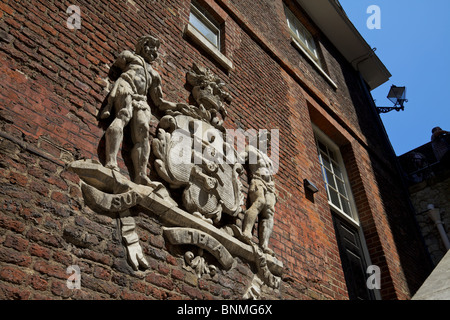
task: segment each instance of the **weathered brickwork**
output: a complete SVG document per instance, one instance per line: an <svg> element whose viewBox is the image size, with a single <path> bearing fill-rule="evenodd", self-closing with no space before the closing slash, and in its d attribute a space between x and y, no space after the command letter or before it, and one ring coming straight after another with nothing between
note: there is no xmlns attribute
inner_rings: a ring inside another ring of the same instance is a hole
<svg viewBox="0 0 450 320"><path fill-rule="evenodd" d="M223 53L233 62L234 68L227 72L205 52L182 34L189 18L190 1L161 0L141 1L78 1L81 12L81 29L70 30L65 23L70 15L65 12L72 1L40 0L19 1L5 0L0 6L0 299L241 299L253 275L250 263L239 259L235 269L201 278L184 268L183 253L168 243L162 233L161 220L137 211L137 229L150 269L136 272L128 265L115 217L100 216L84 205L77 175L67 171L67 165L74 160L95 159L104 162L104 132L109 123L97 117L111 86L107 71L121 50L134 49L135 39L150 32L161 40L160 54L154 66L161 75L165 97L170 101L189 102L191 92L186 89L186 73L194 61L209 68L225 82L233 100L229 106L225 127L235 129L280 129L280 167L275 179L278 197L274 230L269 244L284 265L285 271L280 290L264 288L263 297L270 299L348 299L348 294L314 138L313 122L341 147L372 264L378 265L382 272L381 297L385 299L409 299L428 274L427 258L414 223L388 144L374 116L357 74L299 7L292 7L304 17L304 22L319 40L324 67L338 88L334 89L329 83L290 42L282 1L206 0L200 2L213 9L224 26ZM66 268L77 264L81 271L81 289L68 289ZM321 189L312 199L305 194L303 181L306 177ZM161 113L154 112L150 130L154 138ZM119 162L124 174L128 174L129 160L125 155ZM125 140L123 154L130 149ZM156 174L149 163L152 178Z"/></svg>

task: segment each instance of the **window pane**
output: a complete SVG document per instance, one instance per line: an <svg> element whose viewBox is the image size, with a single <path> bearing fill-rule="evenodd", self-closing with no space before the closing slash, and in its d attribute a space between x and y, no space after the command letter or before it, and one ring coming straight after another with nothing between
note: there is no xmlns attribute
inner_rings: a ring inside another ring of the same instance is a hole
<svg viewBox="0 0 450 320"><path fill-rule="evenodd" d="M336 176L337 176L341 179L343 180L343 175L339 166L336 162L333 161L333 170Z"/></svg>
<svg viewBox="0 0 450 320"><path fill-rule="evenodd" d="M315 42L311 34L297 18L285 5L285 12L289 27L296 36L300 42L312 53L308 54L315 60L318 61L318 57Z"/></svg>
<svg viewBox="0 0 450 320"><path fill-rule="evenodd" d="M327 151L329 151L329 155L331 159L335 162L337 161L337 159L334 152L330 150Z"/></svg>
<svg viewBox="0 0 450 320"><path fill-rule="evenodd" d="M291 24L290 20L288 19L290 18L285 19L287 20L288 27L293 31L295 31L292 25Z"/></svg>
<svg viewBox="0 0 450 320"><path fill-rule="evenodd" d="M288 25L291 30L295 35L296 33L296 29L294 25L288 20Z"/></svg>
<svg viewBox="0 0 450 320"><path fill-rule="evenodd" d="M307 45L308 49L312 49L311 48L312 37L308 34L305 33L305 41Z"/></svg>
<svg viewBox="0 0 450 320"><path fill-rule="evenodd" d="M324 176L324 180L327 184L328 183L326 178L325 169L322 165L321 167L322 171L323 178Z"/></svg>
<svg viewBox="0 0 450 320"><path fill-rule="evenodd" d="M327 179L328 184L332 186L332 187L336 189L336 186L333 175L330 171L326 170L325 169L326 173Z"/></svg>
<svg viewBox="0 0 450 320"><path fill-rule="evenodd" d="M331 164L329 159L326 155L322 153L321 155L323 164L328 170L332 171L332 169Z"/></svg>
<svg viewBox="0 0 450 320"><path fill-rule="evenodd" d="M332 203L336 206L341 209L340 201L339 200L339 196L337 192L334 189L330 188L329 189L330 199L331 203Z"/></svg>
<svg viewBox="0 0 450 320"><path fill-rule="evenodd" d="M305 31L302 25L299 24L301 23L297 23L297 28L300 40L304 43L306 43L306 38Z"/></svg>
<svg viewBox="0 0 450 320"><path fill-rule="evenodd" d="M315 42L311 34L307 33L307 35L306 39L308 47L315 55L316 56L317 56L316 51L316 47Z"/></svg>
<svg viewBox="0 0 450 320"><path fill-rule="evenodd" d="M327 153L327 148L324 144L319 141L318 142L319 149L325 153Z"/></svg>
<svg viewBox="0 0 450 320"><path fill-rule="evenodd" d="M355 218L350 200L351 195L349 187L346 181L347 177L343 168L344 164L342 162L339 150L338 148L325 140L320 139L316 136L316 141L321 169L327 190L328 200L334 207L342 213L352 218Z"/></svg>
<svg viewBox="0 0 450 320"><path fill-rule="evenodd" d="M352 217L352 213L350 207L349 201L341 196L341 200L342 206L343 211L351 217Z"/></svg>
<svg viewBox="0 0 450 320"><path fill-rule="evenodd" d="M340 193L346 197L347 196L346 189L344 185L344 182L341 180L337 178L336 177L336 181L338 188L339 193Z"/></svg>
<svg viewBox="0 0 450 320"><path fill-rule="evenodd" d="M208 26L201 19L191 12L190 17L190 23L201 33L214 45L218 48L218 31L214 30Z"/></svg>

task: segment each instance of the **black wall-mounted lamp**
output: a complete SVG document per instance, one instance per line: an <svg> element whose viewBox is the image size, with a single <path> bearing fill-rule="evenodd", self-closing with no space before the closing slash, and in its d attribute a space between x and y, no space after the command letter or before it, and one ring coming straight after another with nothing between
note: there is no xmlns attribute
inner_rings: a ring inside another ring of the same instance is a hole
<svg viewBox="0 0 450 320"><path fill-rule="evenodd" d="M404 103L409 101L406 98L406 87L398 87L394 85L392 85L387 97L390 101L394 103L394 107L377 107L378 114L379 113L387 113L391 111L396 110L397 112L401 110L402 112L404 109Z"/></svg>
<svg viewBox="0 0 450 320"><path fill-rule="evenodd" d="M312 182L307 179L304 179L304 185L305 189L306 189L313 193L313 194L318 192L319 190Z"/></svg>

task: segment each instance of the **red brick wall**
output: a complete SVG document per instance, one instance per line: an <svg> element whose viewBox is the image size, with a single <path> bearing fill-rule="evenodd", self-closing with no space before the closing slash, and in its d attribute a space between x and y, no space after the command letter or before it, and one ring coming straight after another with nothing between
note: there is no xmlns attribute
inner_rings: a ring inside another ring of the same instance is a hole
<svg viewBox="0 0 450 320"><path fill-rule="evenodd" d="M160 56L154 65L161 75L166 99L179 102L189 100L185 75L194 61L210 68L224 80L233 99L226 124L229 128L280 130L280 169L276 177L278 200L271 246L286 268L280 291L266 290L265 297L279 299L347 299L347 293L328 203L323 189L311 200L305 196L302 182L305 177L322 187L322 180L311 123L317 124L342 146L372 260L383 269L383 297L405 299L427 273L418 267L410 276L404 270L425 262L422 255L410 255L403 237L399 241L388 215L408 210L405 202L396 203L379 179L396 181L395 172L386 156L388 146L368 111L369 104L358 83L359 77L305 16L305 21L321 41L324 59L330 76L339 86L335 91L290 43L281 2L269 0L251 1L207 0L225 24L225 42L223 51L236 67L227 73L207 54L182 35L189 16L189 1L63 1L31 0L26 2L4 1L0 4L0 249L0 299L155 299L240 299L252 276L248 263L241 261L235 269L212 278L197 279L195 275L184 269L181 253L167 243L162 235L161 222L143 212L137 215L138 232L151 269L144 273L134 273L127 263L125 251L117 234L115 219L96 214L84 205L77 176L65 170L68 163L82 158L103 160L103 136L107 123L96 118L111 85L106 75L110 65L122 50L133 49L135 41L140 35L151 32L161 40ZM66 267L79 264L82 274L81 291L66 288ZM67 7L73 4L80 6L82 21L80 31L66 28ZM155 111L150 130L154 136L160 115ZM126 160L121 160L121 168L127 173ZM407 224L404 228L409 232L412 227Z"/></svg>

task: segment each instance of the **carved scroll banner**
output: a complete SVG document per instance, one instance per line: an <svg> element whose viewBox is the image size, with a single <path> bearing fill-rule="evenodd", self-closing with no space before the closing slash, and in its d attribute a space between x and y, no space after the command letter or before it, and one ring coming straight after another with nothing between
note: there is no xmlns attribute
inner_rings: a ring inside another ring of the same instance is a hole
<svg viewBox="0 0 450 320"><path fill-rule="evenodd" d="M170 208L177 205L169 196L168 192L161 183L155 182L150 186L138 185L126 178L116 171L104 167L98 162L94 160L80 160L70 164L69 169L81 176L80 185L86 205L96 212L111 216L115 215L118 219L120 223L121 232L127 252L129 261L133 269L137 270L140 268L147 269L149 265L144 256L143 252L136 229L136 224L129 209L139 205L143 207L150 207L155 212L161 213ZM152 205L155 198L164 199L162 207L156 204Z"/></svg>
<svg viewBox="0 0 450 320"><path fill-rule="evenodd" d="M72 163L69 167L70 170L78 174L81 180L81 184L86 186L82 189L86 204L95 211L110 214L109 208L112 208L119 198L123 200L124 205L121 209L128 207L125 200L127 197L139 199L136 204L154 214L158 216L169 225L194 229L207 234L219 242L231 255L241 257L256 263L259 259L254 253L253 247L244 243L231 235L203 220L179 208L174 200L169 196L168 192L162 185L156 184L154 188L148 186L138 185L127 179L119 173L113 170L105 168L98 162L91 160L80 160ZM267 255L267 266L271 273L277 276L281 276L283 269L283 264L273 256ZM127 195L131 191L138 193L140 197ZM125 210L120 216L129 211Z"/></svg>
<svg viewBox="0 0 450 320"><path fill-rule="evenodd" d="M115 213L122 212L131 208L137 205L143 198L143 196L137 192L133 190L120 194L109 194L102 192L95 188L81 181L81 187L86 203L90 203L91 207L96 207L97 210Z"/></svg>
<svg viewBox="0 0 450 320"><path fill-rule="evenodd" d="M167 207L177 206L177 203L171 199L167 190L160 182L153 182L151 186L138 185L128 179L116 171L104 167L98 162L94 160L79 160L70 164L69 169L79 175L81 179L81 187L86 204L95 211L99 211L103 213L116 213L125 211L137 205L143 206L148 205L149 200L157 197L164 200ZM159 208L152 208L153 212Z"/></svg>
<svg viewBox="0 0 450 320"><path fill-rule="evenodd" d="M201 248L206 250L214 256L221 264L227 271L232 268L236 265L236 261L225 247L218 241L214 238L203 232L195 229L189 228L163 228L164 235L165 235L171 244L179 245L184 244L188 244L195 245Z"/></svg>

